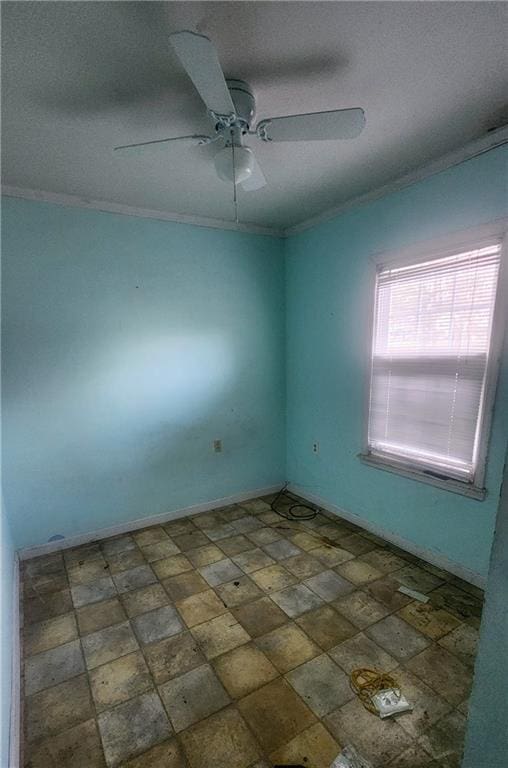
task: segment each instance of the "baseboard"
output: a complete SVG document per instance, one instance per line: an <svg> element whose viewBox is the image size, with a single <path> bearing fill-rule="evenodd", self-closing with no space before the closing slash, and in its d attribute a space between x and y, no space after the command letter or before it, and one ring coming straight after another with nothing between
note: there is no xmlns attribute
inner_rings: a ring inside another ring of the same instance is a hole
<svg viewBox="0 0 508 768"><path fill-rule="evenodd" d="M324 499L309 492L304 488L290 483L288 489L299 496L329 512L337 516L345 519L357 525L387 541L433 565L449 572L467 582L485 590L487 578L449 559L443 554L422 547L355 514L336 506Z"/></svg>
<svg viewBox="0 0 508 768"><path fill-rule="evenodd" d="M94 541L107 538L134 530L209 511L215 509L273 493L279 491L283 484L282 480L278 485L237 494L230 496L159 514L119 523L113 526L92 531L39 545L21 549L18 553L20 560L24 560L82 545Z"/></svg>
<svg viewBox="0 0 508 768"><path fill-rule="evenodd" d="M9 740L9 768L19 768L20 764L21 728L21 655L20 632L20 587L19 556L15 555L14 562L12 608L12 661L10 729Z"/></svg>

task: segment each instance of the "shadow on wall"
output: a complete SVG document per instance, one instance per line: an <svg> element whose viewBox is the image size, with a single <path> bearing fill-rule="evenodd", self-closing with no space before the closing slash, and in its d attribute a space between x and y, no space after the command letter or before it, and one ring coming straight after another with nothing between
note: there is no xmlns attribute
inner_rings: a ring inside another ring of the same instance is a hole
<svg viewBox="0 0 508 768"><path fill-rule="evenodd" d="M232 494L238 453L244 459L244 474L236 491L257 488L255 455L249 456L249 445L258 445L260 439L277 439L274 426L266 424L266 435L259 434L259 418L242 408L238 414L233 393L242 387L249 378L248 370L242 370L231 345L221 332L148 336L110 341L93 360L84 361L64 380L50 376L35 399L22 393L12 397L7 418L9 439L7 475L17 479L9 485L12 498L35 500L39 508L38 523L31 523L31 541L40 543L60 534L71 535L209 500ZM212 445L215 438L223 440L223 452L217 456ZM273 482L282 479L275 465ZM30 457L26 459L26 445L31 441ZM18 472L23 462L27 462L26 473ZM31 511L20 507L18 518Z"/></svg>

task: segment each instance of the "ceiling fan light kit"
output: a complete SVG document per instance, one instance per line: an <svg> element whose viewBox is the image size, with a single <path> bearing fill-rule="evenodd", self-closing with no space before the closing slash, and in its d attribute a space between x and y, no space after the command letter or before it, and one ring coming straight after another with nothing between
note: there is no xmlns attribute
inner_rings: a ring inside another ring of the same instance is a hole
<svg viewBox="0 0 508 768"><path fill-rule="evenodd" d="M243 144L246 137L251 136L264 142L282 142L351 139L356 138L365 127L365 114L361 108L354 108L276 117L263 119L254 127L256 104L254 94L248 83L238 79L225 79L215 47L206 36L190 31L181 31L169 35L170 44L204 102L213 125L214 136L207 136L195 134L114 147L116 152L125 153L147 150L183 142L199 145L221 142L222 146L215 155L214 164L218 177L233 184L233 197L235 205L235 217L237 221L237 201L236 190L237 184L246 192L255 191L265 186L267 182L252 150Z"/></svg>

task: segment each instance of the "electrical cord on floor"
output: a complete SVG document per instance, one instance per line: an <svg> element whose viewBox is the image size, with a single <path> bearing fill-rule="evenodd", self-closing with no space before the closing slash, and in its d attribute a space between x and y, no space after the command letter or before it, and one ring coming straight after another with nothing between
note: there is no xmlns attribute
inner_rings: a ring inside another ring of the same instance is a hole
<svg viewBox="0 0 508 768"><path fill-rule="evenodd" d="M271 504L271 510L284 519L291 521L304 521L314 519L317 515L319 510L318 509L300 501L297 497L287 490L287 482L273 500ZM276 506L282 496L292 501L296 502L282 511L281 509L277 509ZM293 510L300 509L305 510L303 514L298 514Z"/></svg>

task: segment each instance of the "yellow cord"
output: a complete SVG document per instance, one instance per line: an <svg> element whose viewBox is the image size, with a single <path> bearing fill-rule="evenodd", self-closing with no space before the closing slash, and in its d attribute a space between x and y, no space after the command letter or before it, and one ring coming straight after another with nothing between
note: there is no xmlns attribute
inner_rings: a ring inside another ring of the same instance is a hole
<svg viewBox="0 0 508 768"><path fill-rule="evenodd" d="M352 671L350 677L350 682L352 690L357 694L365 708L374 714L379 715L379 712L372 702L372 696L382 690L392 688L400 694L400 687L396 680L388 674L367 668L359 668Z"/></svg>

